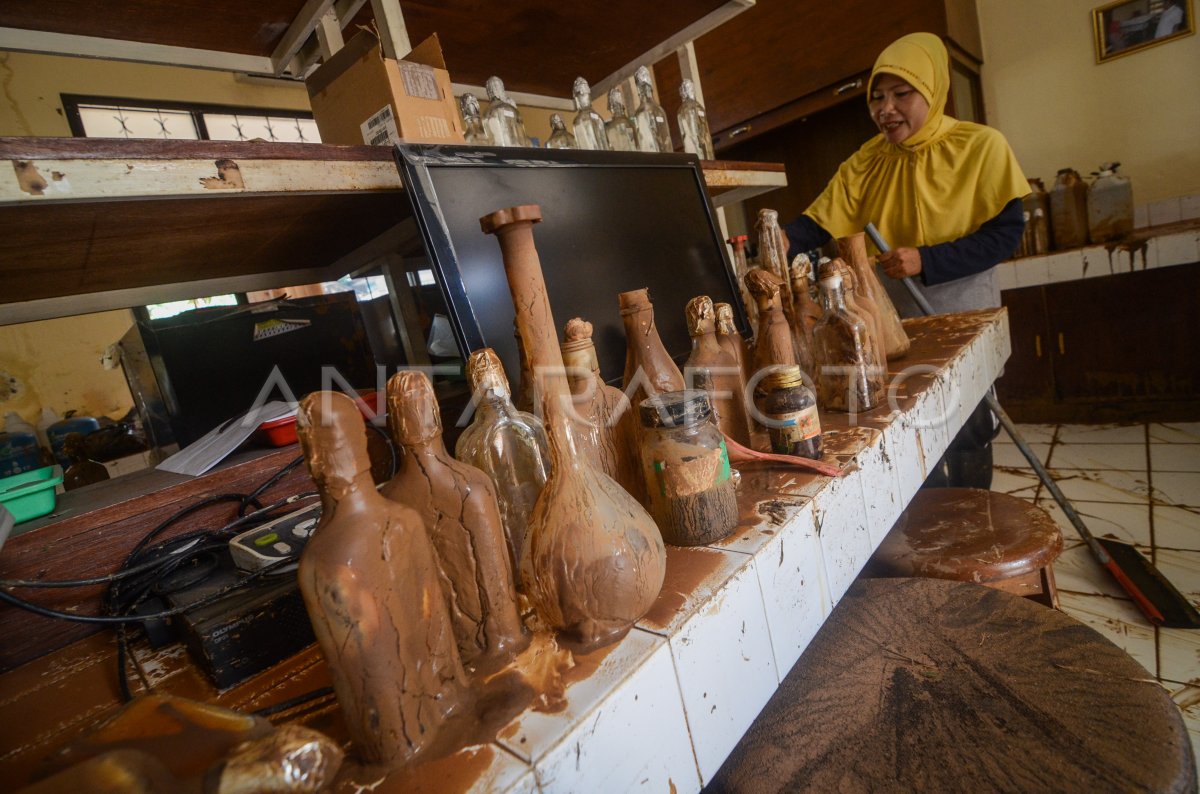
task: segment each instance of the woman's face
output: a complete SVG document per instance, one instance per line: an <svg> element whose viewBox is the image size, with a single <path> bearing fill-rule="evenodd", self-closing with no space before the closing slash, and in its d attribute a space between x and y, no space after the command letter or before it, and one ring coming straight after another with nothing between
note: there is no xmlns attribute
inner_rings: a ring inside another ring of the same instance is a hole
<svg viewBox="0 0 1200 794"><path fill-rule="evenodd" d="M883 73L876 78L870 92L869 107L872 119L889 142L895 144L902 143L921 129L925 122L929 111L929 105L926 99L908 82L894 75Z"/></svg>

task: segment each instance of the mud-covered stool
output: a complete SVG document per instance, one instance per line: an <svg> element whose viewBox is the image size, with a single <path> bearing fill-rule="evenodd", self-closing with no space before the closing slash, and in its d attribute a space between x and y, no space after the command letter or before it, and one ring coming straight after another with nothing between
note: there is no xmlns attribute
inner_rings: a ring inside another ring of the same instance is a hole
<svg viewBox="0 0 1200 794"><path fill-rule="evenodd" d="M1179 709L1165 690L1129 655L1088 627L1063 614L998 590L962 582L915 579L861 579L854 583L707 788L705 792L868 792L891 791L951 792L1118 791L1188 792L1197 790L1192 748Z"/></svg>
<svg viewBox="0 0 1200 794"><path fill-rule="evenodd" d="M1058 606L1052 564L1064 548L1060 529L1049 514L1032 503L1005 494L974 488L930 488L919 490L863 570L864 577L924 577L973 582L1024 596L1052 607Z"/></svg>

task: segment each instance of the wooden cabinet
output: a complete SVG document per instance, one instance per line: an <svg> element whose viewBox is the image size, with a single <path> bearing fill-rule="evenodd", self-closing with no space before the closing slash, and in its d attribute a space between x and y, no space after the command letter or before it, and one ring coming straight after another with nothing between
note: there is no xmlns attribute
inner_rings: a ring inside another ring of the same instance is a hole
<svg viewBox="0 0 1200 794"><path fill-rule="evenodd" d="M797 4L788 0L759 0L754 6L694 42L709 122L718 149L761 134L865 92L865 80L879 52L899 36L912 31L928 31L946 38L954 55L977 68L983 57L974 0L896 0L887 4L866 0L846 0L836 3ZM679 65L673 55L654 65L662 103L672 119L678 106Z"/></svg>
<svg viewBox="0 0 1200 794"><path fill-rule="evenodd" d="M1200 418L1200 357L1195 354L1195 341L1200 335L1200 317L1194 309L1200 302L1200 263L1006 291L1002 298L1010 313L1013 353L997 386L1002 404L1020 422L1188 421Z"/></svg>

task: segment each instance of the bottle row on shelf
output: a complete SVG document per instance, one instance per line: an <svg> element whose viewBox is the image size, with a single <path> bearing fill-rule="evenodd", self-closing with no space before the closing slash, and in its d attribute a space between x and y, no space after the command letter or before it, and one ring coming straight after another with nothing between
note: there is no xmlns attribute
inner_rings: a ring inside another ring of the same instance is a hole
<svg viewBox="0 0 1200 794"><path fill-rule="evenodd" d="M673 152L674 148L666 112L655 98L653 82L648 67L642 66L636 71L634 80L639 95L631 117L622 86L615 86L607 93L609 118L607 122L593 107L590 85L582 76L575 79L572 92L576 111L569 130L562 114L551 114L551 134L545 143L546 148L655 152ZM534 145L527 133L520 110L508 95L500 78L495 76L487 79L486 90L489 106L482 113L478 98L471 93L463 94L459 101L467 144L527 147ZM697 100L695 87L690 79L684 79L680 86L681 104L677 116L683 150L706 160L714 159L713 145L704 107Z"/></svg>

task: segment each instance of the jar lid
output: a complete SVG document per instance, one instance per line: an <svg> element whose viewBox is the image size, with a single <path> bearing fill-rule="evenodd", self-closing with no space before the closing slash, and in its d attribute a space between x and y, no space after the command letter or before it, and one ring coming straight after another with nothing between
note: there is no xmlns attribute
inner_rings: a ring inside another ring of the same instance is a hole
<svg viewBox="0 0 1200 794"><path fill-rule="evenodd" d="M708 392L693 389L668 392L646 398L639 405L639 412L642 425L648 428L682 428L709 420L713 414Z"/></svg>
<svg viewBox="0 0 1200 794"><path fill-rule="evenodd" d="M794 365L784 365L774 370L764 378L762 384L764 389L771 391L779 389L793 388L804 384L801 367Z"/></svg>

